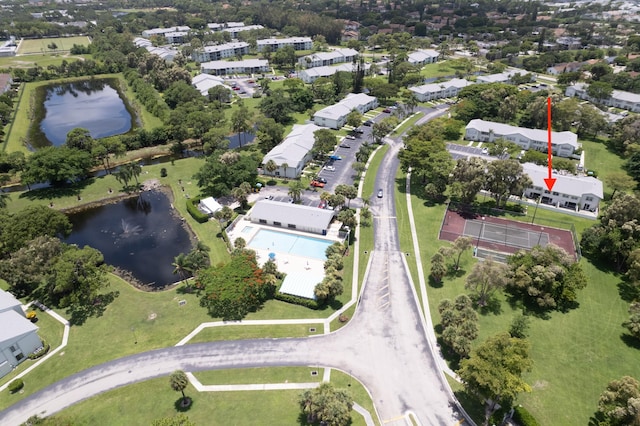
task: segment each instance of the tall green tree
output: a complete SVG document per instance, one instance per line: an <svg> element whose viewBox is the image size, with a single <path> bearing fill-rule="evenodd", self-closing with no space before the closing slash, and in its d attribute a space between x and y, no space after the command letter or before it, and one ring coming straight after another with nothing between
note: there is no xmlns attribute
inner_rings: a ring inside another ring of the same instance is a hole
<svg viewBox="0 0 640 426"><path fill-rule="evenodd" d="M487 166L487 173L486 188L492 195L495 198L497 207L503 207L510 195L515 195L519 196L523 194L524 190L531 185L531 179L525 174L521 165L517 160L506 159L508 160L498 160L490 162Z"/></svg>
<svg viewBox="0 0 640 426"><path fill-rule="evenodd" d="M452 195L457 198L463 203L469 204L473 203L477 195L485 186L487 179L487 175L486 170L487 164L486 160L476 157L472 157L468 159L465 158L457 160L450 179L450 186Z"/></svg>
<svg viewBox="0 0 640 426"><path fill-rule="evenodd" d="M258 143L262 152L266 153L282 142L284 134L284 127L271 118L265 118L258 123L257 134Z"/></svg>
<svg viewBox="0 0 640 426"><path fill-rule="evenodd" d="M252 129L251 122L250 123L251 116L249 110L246 106L242 105L241 107L237 109L233 112L231 120L231 124L233 131L239 134L239 139L240 147L242 147L242 143L244 138L244 134Z"/></svg>
<svg viewBox="0 0 640 426"><path fill-rule="evenodd" d="M522 378L523 373L531 370L533 364L530 358L530 344L525 340L511 337L508 333L502 333L489 338L474 350L469 358L461 361L458 373L465 387L470 393L478 395L482 399L486 398L491 400L494 404L499 403L504 406L511 404L521 392L530 392L531 388Z"/></svg>
<svg viewBox="0 0 640 426"><path fill-rule="evenodd" d="M640 382L636 379L630 376L625 376L620 379L611 381L608 385L606 389L601 395L598 402L598 411L602 421L598 424L614 426L635 426L640 425Z"/></svg>
<svg viewBox="0 0 640 426"><path fill-rule="evenodd" d="M312 423L321 422L328 425L335 426L345 426L351 423L351 412L353 405L353 399L346 389L336 389L331 383L323 383L316 388L305 391L300 397L299 404L304 414L306 414L308 423Z"/></svg>
<svg viewBox="0 0 640 426"><path fill-rule="evenodd" d="M629 309L629 317L622 325L629 331L630 335L639 340L640 340L640 302L631 302Z"/></svg>
<svg viewBox="0 0 640 426"><path fill-rule="evenodd" d="M311 153L316 157L322 157L335 148L336 142L336 138L334 134L331 130L327 129L321 129L314 132L314 143Z"/></svg>
<svg viewBox="0 0 640 426"><path fill-rule="evenodd" d="M176 370L171 374L169 378L170 386L174 391L181 392L182 396L183 404L187 397L184 392L189 382L187 377L183 370Z"/></svg>
<svg viewBox="0 0 640 426"><path fill-rule="evenodd" d="M442 339L451 351L461 358L467 357L471 350L471 343L477 338L478 332L478 318L476 313L473 309L473 301L466 295L459 295L453 302L448 299L443 299L438 306L438 310L441 316Z"/></svg>
<svg viewBox="0 0 640 426"><path fill-rule="evenodd" d="M72 148L77 149L88 152L91 152L93 145L94 141L88 129L82 128L75 128L67 133L65 144L68 148Z"/></svg>
<svg viewBox="0 0 640 426"><path fill-rule="evenodd" d="M486 306L488 301L495 292L505 288L507 282L506 273L506 266L500 263L493 261L490 257L482 261L475 264L471 272L466 279L465 289L472 291L477 299L478 306Z"/></svg>
<svg viewBox="0 0 640 426"><path fill-rule="evenodd" d="M253 157L244 155L240 156L238 160L231 164L223 164L218 155L210 155L206 160L205 164L195 173L194 177L197 181L198 185L203 193L209 195L216 197L227 195L231 193L232 188L239 186L242 182L247 182L253 185L257 178L258 161Z"/></svg>
<svg viewBox="0 0 640 426"><path fill-rule="evenodd" d="M90 153L76 149L62 146L63 147L47 147L39 149L28 158L26 166L21 176L22 182L28 185L40 182L49 182L55 186L60 186L70 181L72 182L80 178L86 177L93 164L93 159Z"/></svg>
<svg viewBox="0 0 640 426"><path fill-rule="evenodd" d="M61 237L65 237L69 235L72 229L71 224L67 216L63 213L45 206L39 205L31 205L15 213L11 213L4 211L0 211L0 243L0 252L5 256L21 248L29 241L40 236Z"/></svg>
<svg viewBox="0 0 640 426"><path fill-rule="evenodd" d="M289 185L288 195L293 198L294 202L295 203L301 202L300 201L300 199L302 194L306 188L305 187L302 183L302 182L298 180L293 180Z"/></svg>

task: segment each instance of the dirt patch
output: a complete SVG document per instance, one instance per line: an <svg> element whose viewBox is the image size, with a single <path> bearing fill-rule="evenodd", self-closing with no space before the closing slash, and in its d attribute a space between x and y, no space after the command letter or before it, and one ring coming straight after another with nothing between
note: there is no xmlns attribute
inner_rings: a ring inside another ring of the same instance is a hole
<svg viewBox="0 0 640 426"><path fill-rule="evenodd" d="M157 318L157 314L153 312L148 315L148 320L151 321L156 319Z"/></svg>
<svg viewBox="0 0 640 426"><path fill-rule="evenodd" d="M532 389L537 390L542 390L547 388L548 386L548 382L544 380L538 380L532 385Z"/></svg>

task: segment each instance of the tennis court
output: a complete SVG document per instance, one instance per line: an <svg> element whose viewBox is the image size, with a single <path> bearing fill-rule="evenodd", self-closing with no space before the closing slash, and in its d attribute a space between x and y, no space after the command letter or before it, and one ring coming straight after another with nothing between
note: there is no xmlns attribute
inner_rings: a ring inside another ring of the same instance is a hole
<svg viewBox="0 0 640 426"><path fill-rule="evenodd" d="M486 257L490 255L496 258L505 259L510 255L520 250L529 250L534 247L539 246L544 247L549 244L553 244L563 249L577 260L579 259L578 246L571 231L566 229L506 219L500 217L447 209L444 216L439 235L439 240L452 241L461 236L466 236L472 239L475 253L480 257Z"/></svg>
<svg viewBox="0 0 640 426"><path fill-rule="evenodd" d="M483 220L466 220L464 226L463 235L466 236L477 238L483 241L498 243L514 247L528 249L538 245L543 247L549 244L549 233L545 231L543 226L539 230L533 231L510 226L506 223L502 224L487 223Z"/></svg>

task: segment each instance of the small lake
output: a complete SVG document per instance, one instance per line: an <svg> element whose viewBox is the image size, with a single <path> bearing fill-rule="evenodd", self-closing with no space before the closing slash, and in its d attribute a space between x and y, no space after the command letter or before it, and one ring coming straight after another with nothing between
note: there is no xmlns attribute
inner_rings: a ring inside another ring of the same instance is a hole
<svg viewBox="0 0 640 426"><path fill-rule="evenodd" d="M30 145L35 148L39 148L52 145L59 146L65 143L67 133L77 127L88 129L93 138L99 138L126 133L136 126L135 114L127 104L117 89L118 79L97 79L37 87L36 93L35 119L30 129L29 136Z"/></svg>
<svg viewBox="0 0 640 426"><path fill-rule="evenodd" d="M96 248L103 253L106 263L128 271L141 283L157 288L179 281L179 276L174 274L172 264L177 254L189 252L193 246L190 235L181 219L174 212L168 197L160 191L149 191L141 193L140 197L131 198L115 203L89 209L69 215L74 230L65 242L82 246L86 245Z"/></svg>

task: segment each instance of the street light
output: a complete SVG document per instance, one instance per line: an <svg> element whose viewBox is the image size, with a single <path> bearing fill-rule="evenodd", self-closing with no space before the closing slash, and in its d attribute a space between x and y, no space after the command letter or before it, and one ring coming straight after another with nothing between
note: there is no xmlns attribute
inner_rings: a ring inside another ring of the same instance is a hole
<svg viewBox="0 0 640 426"><path fill-rule="evenodd" d="M538 207L540 203L542 196L538 196L535 211L534 209L534 214L531 223L532 224L534 223Z"/></svg>
<svg viewBox="0 0 640 426"><path fill-rule="evenodd" d="M131 327L131 330L133 334L134 338L134 344L137 344L137 337L135 332L135 328L133 327Z"/></svg>
<svg viewBox="0 0 640 426"><path fill-rule="evenodd" d="M541 237L544 230L544 227L541 227L541 230L539 234L539 237L537 245L540 246Z"/></svg>
<svg viewBox="0 0 640 426"><path fill-rule="evenodd" d="M474 252L474 255L478 256L477 255L478 248L480 240L480 239L483 233L485 217L483 215L482 217L482 223L479 234L478 235Z"/></svg>

